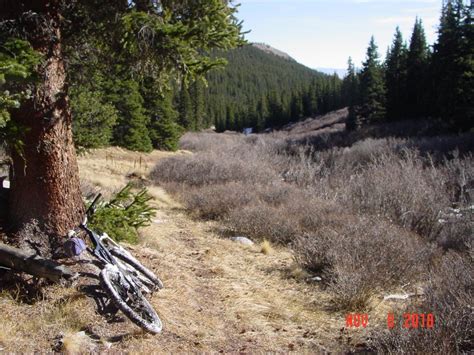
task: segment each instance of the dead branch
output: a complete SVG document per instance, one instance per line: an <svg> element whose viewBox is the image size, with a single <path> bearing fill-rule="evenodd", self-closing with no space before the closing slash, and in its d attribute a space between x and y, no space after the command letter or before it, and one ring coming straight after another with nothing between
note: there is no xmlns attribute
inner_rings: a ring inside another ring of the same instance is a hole
<svg viewBox="0 0 474 355"><path fill-rule="evenodd" d="M0 243L0 265L11 269L18 272L24 272L39 277L47 279L54 282L58 282L62 279L70 280L76 277L76 274L66 267L52 260L43 258L33 253L29 252Z"/></svg>

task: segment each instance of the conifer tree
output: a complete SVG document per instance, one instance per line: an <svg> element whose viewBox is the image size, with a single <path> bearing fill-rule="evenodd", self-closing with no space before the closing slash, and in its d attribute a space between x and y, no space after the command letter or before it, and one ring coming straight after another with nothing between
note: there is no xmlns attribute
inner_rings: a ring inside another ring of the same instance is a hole
<svg viewBox="0 0 474 355"><path fill-rule="evenodd" d="M96 148L108 146L111 141L113 133L113 128L118 120L118 112L114 106L105 102L101 92L95 91L91 91L83 87L79 87L71 91L71 106L73 118L73 125L74 141L76 146L84 148Z"/></svg>
<svg viewBox="0 0 474 355"><path fill-rule="evenodd" d="M358 126L380 122L385 116L385 90L383 70L379 60L379 56L374 38L372 35L367 51L366 60L363 64L363 68L360 74L360 104L356 109L357 120L356 125Z"/></svg>
<svg viewBox="0 0 474 355"><path fill-rule="evenodd" d="M9 224L19 245L34 246L36 252L44 256L58 249L67 230L79 224L84 209L79 180L79 173L72 133L72 118L69 104L67 79L71 70L71 57L81 58L83 70L88 65L83 62L97 59L89 52L97 52L100 59L97 63L106 68L121 66L123 72L138 81L144 76L151 76L163 84L181 76L191 77L204 74L215 66L223 64L222 60L208 55L212 48L229 49L242 43L241 27L234 15L236 10L231 2L219 0L183 1L177 0L155 1L148 0L132 1L72 1L38 0L34 1L3 1L0 13L0 48L13 36L26 41L41 58L41 65L34 66L32 76L38 80L21 85L20 92L29 88L32 94L24 98L17 109L11 111L9 119L17 126L24 126L21 152L12 152L12 185L9 202ZM119 127L130 129L117 132L117 138L134 149L149 150L151 145L146 129L146 117L143 113L139 89L128 80L121 86L121 98L113 102L120 113ZM29 225L34 222L43 233L29 233ZM123 118L128 110L129 123Z"/></svg>
<svg viewBox="0 0 474 355"><path fill-rule="evenodd" d="M410 41L407 59L406 104L408 117L417 118L426 114L427 110L427 71L429 64L429 52L425 34L421 19L416 18Z"/></svg>
<svg viewBox="0 0 474 355"><path fill-rule="evenodd" d="M355 106L359 104L359 79L357 75L356 70L351 57L349 57L348 62L348 67L347 72L343 80L342 87L342 95L344 100L344 104L349 107L349 116L347 122L347 127L350 131L355 128Z"/></svg>
<svg viewBox="0 0 474 355"><path fill-rule="evenodd" d="M192 123L190 128L197 131L204 127L204 115L205 109L204 104L205 106L204 99L204 85L202 79L197 79L191 84L189 92L190 92L190 95L192 107Z"/></svg>
<svg viewBox="0 0 474 355"><path fill-rule="evenodd" d="M177 124L178 112L173 107L171 92L164 92L163 94L158 96L155 100L155 109L150 118L149 130L150 138L154 148L162 150L176 151L179 146L179 139L183 132L183 128Z"/></svg>
<svg viewBox="0 0 474 355"><path fill-rule="evenodd" d="M268 102L267 97L262 95L257 105L257 116L256 129L259 131L265 128L269 113Z"/></svg>
<svg viewBox="0 0 474 355"><path fill-rule="evenodd" d="M292 96L291 100L291 104L290 111L291 120L296 121L300 120L303 116L304 111L303 108L303 103L302 94L298 93L294 93Z"/></svg>
<svg viewBox="0 0 474 355"><path fill-rule="evenodd" d="M349 57L348 62L348 68L345 76L342 83L342 94L344 98L344 104L347 106L352 106L356 104L359 100L358 89L359 84L357 75L356 70L351 57Z"/></svg>
<svg viewBox="0 0 474 355"><path fill-rule="evenodd" d="M455 129L465 130L473 127L474 111L472 102L474 81L474 34L472 18L472 9L465 5L462 0L448 1L443 10L440 24L438 40L434 47L433 64L433 69L435 81L433 89L437 112L448 123Z"/></svg>
<svg viewBox="0 0 474 355"><path fill-rule="evenodd" d="M406 86L407 80L407 57L408 51L399 28L397 27L392 45L389 50L387 55L385 67L385 77L387 93L387 118L391 120L402 119L405 112Z"/></svg>
<svg viewBox="0 0 474 355"><path fill-rule="evenodd" d="M138 151L148 152L152 150L152 145L147 128L149 121L144 106L144 100L140 92L138 82L131 80L116 80L116 90L111 97L115 106L119 112L118 122L114 129L114 143L131 150Z"/></svg>
<svg viewBox="0 0 474 355"><path fill-rule="evenodd" d="M263 51L252 45L248 45L223 54L230 63L224 70L211 72L206 78L209 84L206 93L206 111L215 114L214 122L219 114L227 116L219 107L233 105L234 109L236 128L251 127L280 126L303 117L308 117L318 113L323 113L330 109L339 108L341 104L340 95L340 86L341 80L336 76L331 76L317 72L301 65L292 60L285 59ZM253 111L255 106L259 106L263 100L265 109L262 115L254 115ZM326 89L323 94L322 90L323 85Z"/></svg>
<svg viewBox="0 0 474 355"><path fill-rule="evenodd" d="M179 102L179 124L183 127L188 130L192 129L195 121L194 118L193 106L188 86L183 82L180 87Z"/></svg>
<svg viewBox="0 0 474 355"><path fill-rule="evenodd" d="M235 111L233 106L232 105L228 105L226 108L226 120L225 125L226 129L231 130L235 130L236 128Z"/></svg>

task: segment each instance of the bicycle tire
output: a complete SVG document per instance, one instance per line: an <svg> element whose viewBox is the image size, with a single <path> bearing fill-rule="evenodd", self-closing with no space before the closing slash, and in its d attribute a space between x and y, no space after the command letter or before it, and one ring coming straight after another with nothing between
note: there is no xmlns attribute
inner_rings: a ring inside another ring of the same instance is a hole
<svg viewBox="0 0 474 355"><path fill-rule="evenodd" d="M155 289L162 289L164 286L161 280L150 270L144 266L135 258L128 252L126 250L115 247L109 248L109 250L113 256L124 262L128 264L138 271L155 285Z"/></svg>
<svg viewBox="0 0 474 355"><path fill-rule="evenodd" d="M101 272L100 277L102 287L108 294L113 302L132 322L146 331L153 334L159 334L162 330L162 323L159 317L153 307L143 295L141 291L127 281L124 275L115 265L107 264Z"/></svg>

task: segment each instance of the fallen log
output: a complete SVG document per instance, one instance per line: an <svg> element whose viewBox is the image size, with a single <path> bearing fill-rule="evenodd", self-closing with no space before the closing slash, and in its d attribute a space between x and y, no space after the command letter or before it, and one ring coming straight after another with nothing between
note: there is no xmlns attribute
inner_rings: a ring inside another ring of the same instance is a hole
<svg viewBox="0 0 474 355"><path fill-rule="evenodd" d="M61 279L70 280L75 278L77 274L73 272L68 268L52 260L43 258L31 252L27 252L20 249L16 248L0 243L0 266L6 267L18 272L23 272L55 282L61 281Z"/></svg>

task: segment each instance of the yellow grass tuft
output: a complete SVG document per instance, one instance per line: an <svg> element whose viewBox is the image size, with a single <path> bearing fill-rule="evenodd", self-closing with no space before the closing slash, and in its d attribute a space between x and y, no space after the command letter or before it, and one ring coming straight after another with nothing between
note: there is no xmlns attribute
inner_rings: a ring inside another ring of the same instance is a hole
<svg viewBox="0 0 474 355"><path fill-rule="evenodd" d="M260 245L261 249L261 253L265 254L266 255L270 254L274 251L273 250L271 243L267 240L264 240Z"/></svg>
<svg viewBox="0 0 474 355"><path fill-rule="evenodd" d="M95 345L91 338L88 337L84 331L74 332L71 331L66 333L63 339L62 348L63 351L68 354L73 354L88 353L94 350Z"/></svg>

